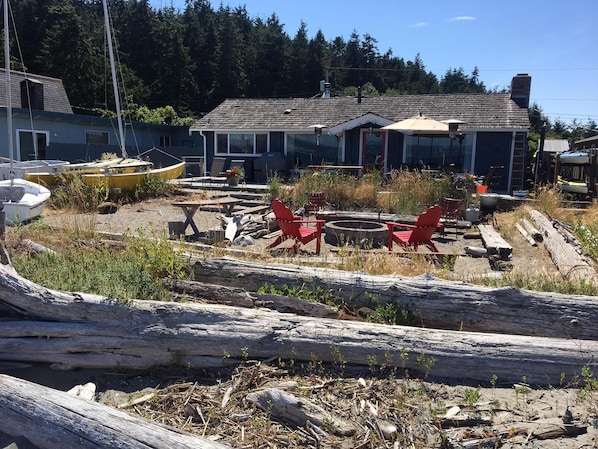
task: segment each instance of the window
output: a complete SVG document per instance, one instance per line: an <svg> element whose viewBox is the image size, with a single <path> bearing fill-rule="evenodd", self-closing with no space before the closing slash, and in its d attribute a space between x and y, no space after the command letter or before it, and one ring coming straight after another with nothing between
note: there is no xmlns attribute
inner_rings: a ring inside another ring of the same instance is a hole
<svg viewBox="0 0 598 449"><path fill-rule="evenodd" d="M108 132L104 131L85 131L85 140L86 144L109 144L109 136Z"/></svg>
<svg viewBox="0 0 598 449"><path fill-rule="evenodd" d="M456 170L463 171L471 170L472 144L472 136L466 135L461 139L452 140L447 136L413 135L411 136L406 136L406 150L404 162L410 167L415 168L424 168L439 169L445 167L454 166Z"/></svg>
<svg viewBox="0 0 598 449"><path fill-rule="evenodd" d="M313 164L319 165L323 162L335 164L341 160L339 145L335 135L321 134L319 141L314 133L302 134L287 134L287 159L297 168L303 168Z"/></svg>
<svg viewBox="0 0 598 449"><path fill-rule="evenodd" d="M21 160L46 159L46 149L49 137L49 131L17 130L17 140L16 144L18 153Z"/></svg>
<svg viewBox="0 0 598 449"><path fill-rule="evenodd" d="M268 133L256 133L234 134L230 134L216 134L216 153L221 154L230 154L234 155L241 154L260 154L268 152Z"/></svg>

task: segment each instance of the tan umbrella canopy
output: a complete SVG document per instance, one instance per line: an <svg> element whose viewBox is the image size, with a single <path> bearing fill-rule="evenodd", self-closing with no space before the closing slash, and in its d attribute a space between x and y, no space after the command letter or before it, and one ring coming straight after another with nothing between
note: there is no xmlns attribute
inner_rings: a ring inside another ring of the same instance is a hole
<svg viewBox="0 0 598 449"><path fill-rule="evenodd" d="M435 120L420 113L420 114L383 127L382 129L399 131L405 134L411 135L412 134L449 134L449 124Z"/></svg>

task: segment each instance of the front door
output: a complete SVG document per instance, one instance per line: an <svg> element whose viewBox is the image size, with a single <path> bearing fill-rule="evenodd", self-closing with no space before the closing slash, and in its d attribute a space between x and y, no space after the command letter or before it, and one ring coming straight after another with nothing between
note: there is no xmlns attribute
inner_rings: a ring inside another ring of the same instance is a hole
<svg viewBox="0 0 598 449"><path fill-rule="evenodd" d="M378 171L383 173L385 165L386 132L379 130L362 130L362 165L364 168L364 172L373 171Z"/></svg>

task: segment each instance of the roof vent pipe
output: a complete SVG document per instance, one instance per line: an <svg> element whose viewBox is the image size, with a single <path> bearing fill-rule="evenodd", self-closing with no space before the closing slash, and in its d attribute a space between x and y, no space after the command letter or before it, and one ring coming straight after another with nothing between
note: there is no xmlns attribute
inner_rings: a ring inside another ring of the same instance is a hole
<svg viewBox="0 0 598 449"><path fill-rule="evenodd" d="M322 94L322 98L330 98L330 96L331 84L325 80L321 80L320 83L320 93Z"/></svg>
<svg viewBox="0 0 598 449"><path fill-rule="evenodd" d="M358 93L357 100L358 104L361 104L362 100L362 87L361 85L356 89L358 89Z"/></svg>

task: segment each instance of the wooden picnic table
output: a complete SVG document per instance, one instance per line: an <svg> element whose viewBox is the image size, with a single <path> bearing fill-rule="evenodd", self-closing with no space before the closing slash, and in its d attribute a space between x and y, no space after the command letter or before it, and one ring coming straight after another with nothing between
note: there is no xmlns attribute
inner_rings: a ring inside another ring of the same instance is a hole
<svg viewBox="0 0 598 449"><path fill-rule="evenodd" d="M221 198L217 198L195 201L176 202L172 203L173 206L181 208L186 218L183 229L183 233L190 225L196 237L200 237L200 232L195 223L193 218L195 214L200 207L215 206L224 211L225 215L229 217L232 216L232 212L235 206L241 203L241 199L229 197L225 197Z"/></svg>

